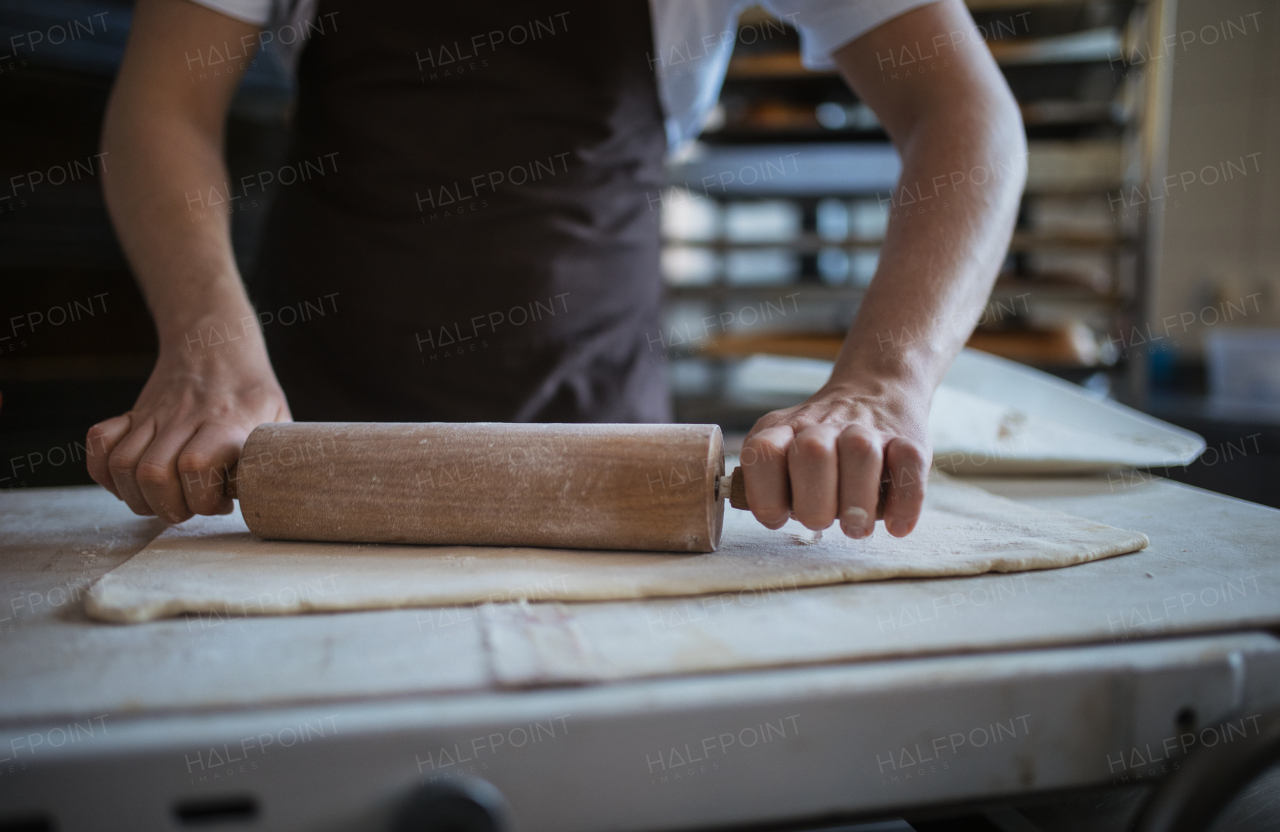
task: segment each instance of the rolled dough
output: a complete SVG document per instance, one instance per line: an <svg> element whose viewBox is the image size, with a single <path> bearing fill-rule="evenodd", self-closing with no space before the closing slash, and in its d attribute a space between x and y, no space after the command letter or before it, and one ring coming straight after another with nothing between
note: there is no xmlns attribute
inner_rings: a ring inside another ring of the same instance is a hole
<svg viewBox="0 0 1280 832"><path fill-rule="evenodd" d="M745 512L727 509L721 548L708 554L663 554L517 548L375 545L266 541L252 537L238 514L198 519L168 529L132 558L94 584L86 598L86 611L95 618L117 622L139 622L181 614L232 617L330 611L461 605L523 601L594 601L779 589L904 577L919 578L1058 568L1146 548L1147 536L1060 513L1023 506L935 472L918 529L904 539L891 538L880 524L872 538L853 541L834 529L818 538L793 520L777 532L766 529Z"/></svg>
<svg viewBox="0 0 1280 832"><path fill-rule="evenodd" d="M944 385L935 390L929 421L930 440L934 448L934 463L944 471L962 474L994 474L1020 472L1074 472L1105 471L1121 467L1133 455L1136 438L1067 425L1021 409ZM1149 445L1139 448L1148 453L1160 453L1160 448ZM1159 461L1169 465L1173 455L1166 453Z"/></svg>

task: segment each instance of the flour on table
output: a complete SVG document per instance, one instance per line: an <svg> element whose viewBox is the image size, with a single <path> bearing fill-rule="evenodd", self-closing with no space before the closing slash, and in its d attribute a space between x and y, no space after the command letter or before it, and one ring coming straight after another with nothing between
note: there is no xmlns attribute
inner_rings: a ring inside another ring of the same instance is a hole
<svg viewBox="0 0 1280 832"><path fill-rule="evenodd" d="M167 530L131 559L100 579L86 598L86 611L97 619L120 622L138 622L187 613L228 617L528 601L592 601L699 595L785 586L791 588L884 579L956 576L1058 568L1139 550L1148 545L1145 535L1009 501L940 474L934 474L918 528L906 538L892 538L879 522L872 537L855 541L834 528L819 537L793 520L776 532L764 528L747 512L727 509L721 547L710 554L679 554L500 547L366 545L259 540L250 535L239 514L198 518Z"/></svg>

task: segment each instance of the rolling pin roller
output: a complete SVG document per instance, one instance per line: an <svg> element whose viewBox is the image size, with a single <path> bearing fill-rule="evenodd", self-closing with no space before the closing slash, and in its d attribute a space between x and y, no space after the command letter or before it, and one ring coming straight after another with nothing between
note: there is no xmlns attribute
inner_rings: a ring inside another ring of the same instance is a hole
<svg viewBox="0 0 1280 832"><path fill-rule="evenodd" d="M239 500L246 524L260 538L381 543L446 544L702 552L714 551L720 541L725 499L737 508L748 508L740 469L725 478L721 430L715 425L527 424L486 423L268 423L252 431L226 484L229 495Z"/></svg>

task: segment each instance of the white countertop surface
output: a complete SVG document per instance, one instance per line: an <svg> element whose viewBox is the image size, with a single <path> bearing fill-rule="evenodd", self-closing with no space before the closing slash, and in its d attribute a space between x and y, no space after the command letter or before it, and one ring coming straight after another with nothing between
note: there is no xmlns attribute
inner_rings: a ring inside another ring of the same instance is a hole
<svg viewBox="0 0 1280 832"><path fill-rule="evenodd" d="M411 698L518 687L531 682L576 684L909 656L943 655L1081 644L1107 644L1174 635L1266 629L1280 623L1280 512L1141 474L1088 477L967 479L1002 496L1148 534L1152 546L1141 552L1058 570L1019 574L843 585L786 591L761 598L682 599L456 610L410 610L214 620L193 617L126 626L87 620L79 602L90 583L134 554L163 528L159 520L136 517L111 495L96 487L20 490L0 494L0 726L98 714L139 715ZM483 627L518 614L525 637L490 646ZM569 631L580 648L569 659L553 645Z"/></svg>

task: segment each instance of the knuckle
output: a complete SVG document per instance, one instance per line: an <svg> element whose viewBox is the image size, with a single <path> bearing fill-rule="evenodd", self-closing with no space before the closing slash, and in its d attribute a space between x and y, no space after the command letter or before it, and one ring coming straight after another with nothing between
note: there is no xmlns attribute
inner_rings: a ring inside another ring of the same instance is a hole
<svg viewBox="0 0 1280 832"><path fill-rule="evenodd" d="M771 429L756 435L753 439L752 444L756 447L762 449L776 449L784 447L784 443L780 435L782 431Z"/></svg>
<svg viewBox="0 0 1280 832"><path fill-rule="evenodd" d="M133 460L123 456L119 457L113 454L109 460L108 467L110 472L113 477L122 476L128 477L133 475L135 465Z"/></svg>
<svg viewBox="0 0 1280 832"><path fill-rule="evenodd" d="M819 424L820 424L820 416L816 415L812 412L807 410L803 410L797 412L784 422L797 435Z"/></svg>
<svg viewBox="0 0 1280 832"><path fill-rule="evenodd" d="M134 476L137 483L142 486L164 486L170 484L175 479L168 467L154 462L142 461L136 467Z"/></svg>
<svg viewBox="0 0 1280 832"><path fill-rule="evenodd" d="M760 463L773 461L780 457L785 457L785 447L767 439L755 437L745 444L741 458L743 465L748 466Z"/></svg>
<svg viewBox="0 0 1280 832"><path fill-rule="evenodd" d="M896 443L895 454L901 466L920 467L924 465L925 459L923 449L916 443L909 441L900 441Z"/></svg>
<svg viewBox="0 0 1280 832"><path fill-rule="evenodd" d="M860 432L846 431L839 436L838 447L841 453L862 457L869 457L879 454L879 448L870 436Z"/></svg>
<svg viewBox="0 0 1280 832"><path fill-rule="evenodd" d="M821 461L828 457L829 453L828 445L821 436L810 430L797 436L792 444L794 452L798 458L807 461Z"/></svg>
<svg viewBox="0 0 1280 832"><path fill-rule="evenodd" d="M204 452L183 452L177 460L177 470L182 473L198 473L206 471L215 467L215 462L212 456Z"/></svg>

